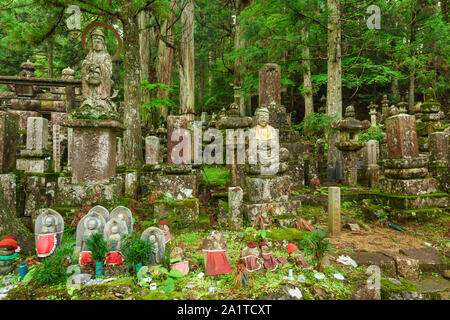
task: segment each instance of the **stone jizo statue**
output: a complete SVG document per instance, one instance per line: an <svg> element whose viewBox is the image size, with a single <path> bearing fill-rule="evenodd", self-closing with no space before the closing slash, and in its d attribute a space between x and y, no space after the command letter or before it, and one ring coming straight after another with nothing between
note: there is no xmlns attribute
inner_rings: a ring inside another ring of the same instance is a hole
<svg viewBox="0 0 450 320"><path fill-rule="evenodd" d="M163 263L164 254L165 250L165 237L164 233L161 229L154 227L149 227L142 233L141 238L142 240L150 242L154 244L154 252L150 255L149 262L149 266L158 265Z"/></svg>
<svg viewBox="0 0 450 320"><path fill-rule="evenodd" d="M36 220L35 225L35 239L36 249L38 257L47 257L51 255L57 247L61 245L64 228L64 221L61 215L57 212L51 209L41 209L39 215Z"/></svg>

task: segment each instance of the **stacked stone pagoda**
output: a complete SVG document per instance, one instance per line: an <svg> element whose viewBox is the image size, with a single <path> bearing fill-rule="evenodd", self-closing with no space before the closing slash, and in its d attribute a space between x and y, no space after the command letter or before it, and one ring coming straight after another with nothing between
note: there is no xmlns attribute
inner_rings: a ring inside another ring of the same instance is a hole
<svg viewBox="0 0 450 320"><path fill-rule="evenodd" d="M392 106L390 110L390 117L385 120L387 151L387 159L383 160L384 179L380 179L380 188L381 196L392 208L396 209L396 213L406 218L415 217L422 215L442 212L442 209L448 205L448 195L444 193L439 193L437 180L430 176L427 167L428 158L427 155L419 154L419 149L416 128L415 116L399 112L396 106Z"/></svg>
<svg viewBox="0 0 450 320"><path fill-rule="evenodd" d="M345 113L345 118L337 122L333 127L340 131L340 138L336 146L342 153L343 163L343 175L342 180L343 184L351 187L355 187L357 183L357 152L364 147L364 143L358 140L358 133L361 131L370 127L370 123L366 120L362 121L355 119L355 111L353 106L347 106Z"/></svg>

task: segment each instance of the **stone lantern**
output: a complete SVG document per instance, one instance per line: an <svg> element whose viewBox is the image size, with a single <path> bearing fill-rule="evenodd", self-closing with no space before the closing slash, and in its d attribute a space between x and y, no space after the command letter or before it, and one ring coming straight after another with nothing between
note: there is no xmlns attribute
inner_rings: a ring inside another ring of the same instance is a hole
<svg viewBox="0 0 450 320"><path fill-rule="evenodd" d="M370 124L368 120L360 121L355 118L355 112L354 107L351 105L346 108L345 114L345 118L333 125L333 128L339 130L340 134L340 138L336 146L342 152L343 162L343 183L348 186L352 187L356 186L357 180L357 151L364 147L364 143L358 140L358 135L360 131L369 128Z"/></svg>

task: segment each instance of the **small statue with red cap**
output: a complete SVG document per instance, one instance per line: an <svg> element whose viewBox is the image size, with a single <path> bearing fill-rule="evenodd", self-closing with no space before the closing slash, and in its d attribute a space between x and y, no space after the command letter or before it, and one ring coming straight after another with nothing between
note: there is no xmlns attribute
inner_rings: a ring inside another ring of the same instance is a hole
<svg viewBox="0 0 450 320"><path fill-rule="evenodd" d="M169 242L171 239L171 235L169 231L169 228L170 226L168 222L163 220L159 224L159 230L160 228L163 232L165 237L165 243Z"/></svg>
<svg viewBox="0 0 450 320"><path fill-rule="evenodd" d="M264 265L264 268L271 271L275 271L277 268L279 263L281 263L273 254L268 246L265 242L260 242L259 246L261 249L261 254Z"/></svg>
<svg viewBox="0 0 450 320"><path fill-rule="evenodd" d="M226 241L224 236L221 232L214 230L211 234L207 236L203 242L202 247L203 254L206 271L207 276L223 274L228 274L233 273L229 263L229 259L227 255L227 246Z"/></svg>
<svg viewBox="0 0 450 320"><path fill-rule="evenodd" d="M299 249L295 244L290 243L287 245L287 249L289 256L290 259L293 259L293 261L297 267L306 269L307 270L311 269L311 268L305 259L303 255Z"/></svg>
<svg viewBox="0 0 450 320"><path fill-rule="evenodd" d="M258 246L253 242L249 242L246 247L242 250L241 257L245 260L246 270L249 272L253 272L258 270L261 269L262 265L261 255Z"/></svg>

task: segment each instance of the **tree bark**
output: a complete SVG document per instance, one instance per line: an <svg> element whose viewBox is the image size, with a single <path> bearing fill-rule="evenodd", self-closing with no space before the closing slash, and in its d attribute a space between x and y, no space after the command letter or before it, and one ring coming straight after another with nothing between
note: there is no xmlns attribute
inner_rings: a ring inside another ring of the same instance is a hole
<svg viewBox="0 0 450 320"><path fill-rule="evenodd" d="M0 186L0 239L8 235L15 235L18 239L19 245L23 248L31 248L32 244L33 237L31 233L13 211L9 206L7 201L4 195L4 193L1 183Z"/></svg>
<svg viewBox="0 0 450 320"><path fill-rule="evenodd" d="M188 121L194 121L195 103L195 77L194 54L194 0L188 0L185 3L184 9L181 15L181 31L182 29L180 51L178 62L178 66L180 78L180 114L185 116Z"/></svg>
<svg viewBox="0 0 450 320"><path fill-rule="evenodd" d="M146 27L149 22L151 18L151 12L147 10L143 10L138 14L139 33L139 37L140 57L141 61L140 66L140 80L141 82L145 80L149 81L150 79L151 44L150 33L150 29ZM146 90L142 90L142 102L146 103L150 102L151 96L150 92ZM151 121L152 112L147 112L143 117L142 122L148 126Z"/></svg>
<svg viewBox="0 0 450 320"><path fill-rule="evenodd" d="M391 87L392 95L394 99L399 99L400 95L399 85L398 78L394 76L391 79Z"/></svg>
<svg viewBox="0 0 450 320"><path fill-rule="evenodd" d="M342 86L341 43L341 5L340 0L328 0L328 7L331 11L328 20L328 61L327 96L327 114L337 120L342 119ZM340 161L340 152L335 145L337 143L339 136L338 132L330 131L328 134L328 164L335 165Z"/></svg>
<svg viewBox="0 0 450 320"><path fill-rule="evenodd" d="M303 61L302 59L303 69L304 95L305 103L305 116L306 116L314 112L313 101L312 83L311 78L310 54L310 52L308 45L309 34L308 27L305 27L302 31L303 38L304 44L302 48L302 53Z"/></svg>
<svg viewBox="0 0 450 320"><path fill-rule="evenodd" d="M141 107L140 66L139 39L139 30L137 18L133 4L127 2L123 7L123 36L124 58L124 124L126 128L123 134L124 144L125 165L129 168L134 169L140 168L143 162L143 158L141 132Z"/></svg>
<svg viewBox="0 0 450 320"><path fill-rule="evenodd" d="M251 3L251 1L241 0L237 0L235 3L236 24L235 25L234 48L236 51L245 48L246 46L245 38L243 36L243 32L244 30L240 22L239 17L240 13ZM234 87L242 87L243 78L243 74L245 70L245 66L243 60L243 56L235 58L234 69ZM246 116L245 97L241 95L239 101L239 108L240 116Z"/></svg>
<svg viewBox="0 0 450 320"><path fill-rule="evenodd" d="M156 66L156 75L158 83L169 85L171 84L171 79L173 59L173 49L164 42L163 39L159 39L158 46L158 52ZM173 28L169 28L168 19L162 22L160 38L164 38L169 44L174 44L174 39ZM168 90L157 89L157 98L161 99L168 98L170 94ZM168 106L161 106L161 115L164 120L167 120L168 112L169 109ZM176 1L173 1L172 7L171 20L171 24L173 24L175 20L175 15Z"/></svg>

